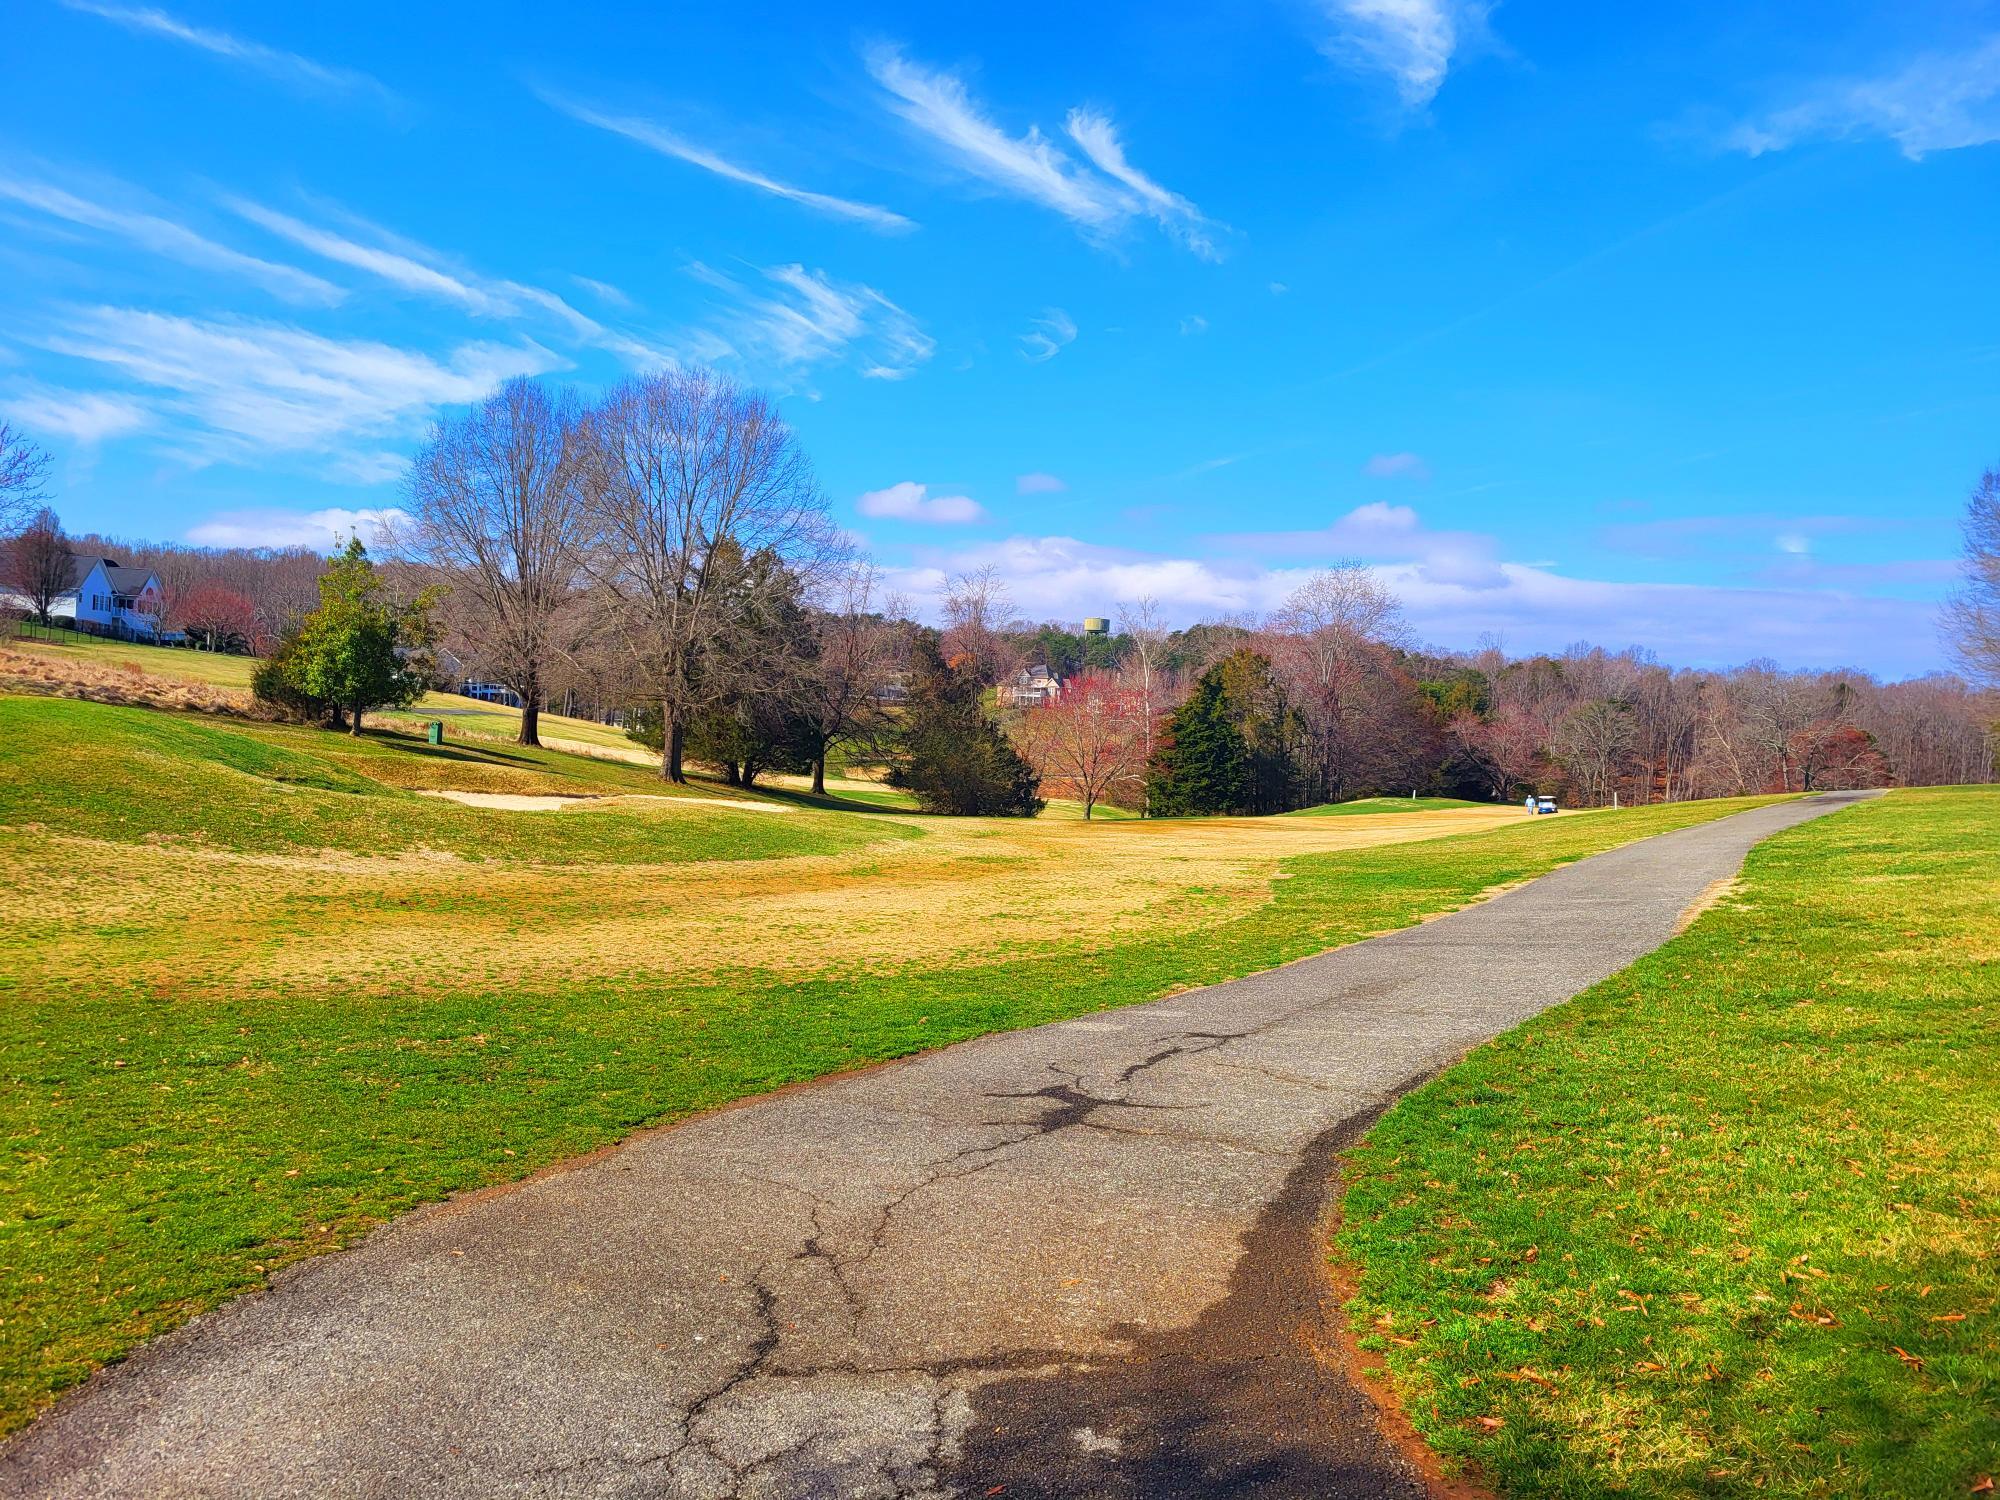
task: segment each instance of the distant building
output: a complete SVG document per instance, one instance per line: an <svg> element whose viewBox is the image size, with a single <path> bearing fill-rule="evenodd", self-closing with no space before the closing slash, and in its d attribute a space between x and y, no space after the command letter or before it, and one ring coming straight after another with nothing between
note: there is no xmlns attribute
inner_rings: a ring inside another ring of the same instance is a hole
<svg viewBox="0 0 2000 1500"><path fill-rule="evenodd" d="M1045 663L1022 668L1010 681L1000 685L999 694L1003 701L1015 707L1031 707L1055 701L1061 696L1062 682Z"/></svg>
<svg viewBox="0 0 2000 1500"><path fill-rule="evenodd" d="M128 567L112 559L69 555L70 583L50 608L51 620L86 633L127 640L154 641L160 639L164 594L156 575L147 569ZM0 592L0 603L24 612L33 609L32 601L16 591Z"/></svg>
<svg viewBox="0 0 2000 1500"><path fill-rule="evenodd" d="M1103 617L1086 617L1082 623L1083 628L1082 632L1085 637L1108 637L1110 633L1110 623L1108 619Z"/></svg>

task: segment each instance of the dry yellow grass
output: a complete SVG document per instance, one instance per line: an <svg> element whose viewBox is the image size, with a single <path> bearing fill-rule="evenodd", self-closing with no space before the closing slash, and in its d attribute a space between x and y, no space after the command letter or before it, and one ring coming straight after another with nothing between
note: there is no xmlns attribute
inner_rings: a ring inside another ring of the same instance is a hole
<svg viewBox="0 0 2000 1500"><path fill-rule="evenodd" d="M441 858L295 859L163 845L143 851L76 838L14 867L37 869L36 890L8 890L15 877L0 870L0 890L19 917L39 972L20 976L30 987L110 964L163 992L211 995L322 986L352 993L392 993L413 984L505 985L532 992L592 979L698 979L749 968L789 976L893 970L908 965L1006 963L1022 957L1226 921L1269 896L1286 857L1431 838L1518 821L1510 808L1317 820L1198 820L1096 824L924 818L927 838L842 855L763 861L588 868L475 865ZM546 817L590 817L595 810L581 806Z"/></svg>

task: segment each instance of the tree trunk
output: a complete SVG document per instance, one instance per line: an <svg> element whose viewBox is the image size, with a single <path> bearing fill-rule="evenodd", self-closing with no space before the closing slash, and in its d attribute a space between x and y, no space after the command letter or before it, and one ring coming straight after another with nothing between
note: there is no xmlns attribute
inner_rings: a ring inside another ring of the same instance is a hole
<svg viewBox="0 0 2000 1500"><path fill-rule="evenodd" d="M663 708L663 733L662 778L680 785L687 784L683 762L685 733L684 727L674 716L670 708Z"/></svg>
<svg viewBox="0 0 2000 1500"><path fill-rule="evenodd" d="M541 747L538 731L540 709L537 695L531 693L522 697L521 723L517 741L519 745L530 747Z"/></svg>
<svg viewBox="0 0 2000 1500"><path fill-rule="evenodd" d="M825 768L826 758L823 753L814 759L812 770L812 779L811 790L813 795L820 796L825 796Z"/></svg>
<svg viewBox="0 0 2000 1500"><path fill-rule="evenodd" d="M349 734L358 738L362 732L362 725L363 711L361 706L357 704L351 708L350 713Z"/></svg>
<svg viewBox="0 0 2000 1500"><path fill-rule="evenodd" d="M1093 815L1094 799L1086 796L1084 803L1084 811L1083 816L1085 821L1091 820Z"/></svg>

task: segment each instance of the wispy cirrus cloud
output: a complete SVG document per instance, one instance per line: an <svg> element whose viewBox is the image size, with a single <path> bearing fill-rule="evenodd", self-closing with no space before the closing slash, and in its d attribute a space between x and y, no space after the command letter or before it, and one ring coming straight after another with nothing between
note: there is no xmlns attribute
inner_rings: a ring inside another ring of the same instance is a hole
<svg viewBox="0 0 2000 1500"><path fill-rule="evenodd" d="M881 519L897 519L930 524L970 524L985 519L986 512L974 499L961 495L929 496L929 486L911 481L903 481L882 489L865 493L856 500L856 509L864 516Z"/></svg>
<svg viewBox="0 0 2000 1500"><path fill-rule="evenodd" d="M1024 496L1028 495L1064 492L1069 487L1062 479L1055 475L1043 472L1033 472L1019 475L1016 480L1016 493Z"/></svg>
<svg viewBox="0 0 2000 1500"><path fill-rule="evenodd" d="M1455 58L1466 49L1490 41L1488 19L1493 0L1318 0L1318 8L1328 26L1319 43L1323 55L1352 70L1383 75L1391 80L1403 105L1411 110L1427 107L1442 86Z"/></svg>
<svg viewBox="0 0 2000 1500"><path fill-rule="evenodd" d="M1984 145L2000 139L2000 33L1966 48L1925 54L1881 76L1825 80L1809 88L1796 101L1739 124L1724 135L1724 146L1755 156L1815 140L1887 139L1913 161L1930 152Z"/></svg>
<svg viewBox="0 0 2000 1500"><path fill-rule="evenodd" d="M443 406L474 401L511 376L545 373L562 365L559 357L537 344L462 343L441 358L371 340L337 340L293 327L255 320L193 318L129 308L103 306L70 309L53 330L31 340L49 351L90 364L147 393L154 408L175 418L188 456L201 460L238 459L275 450L334 452L359 437L412 436Z"/></svg>
<svg viewBox="0 0 2000 1500"><path fill-rule="evenodd" d="M273 234L330 261L356 269L402 291L450 304L475 315L492 319L548 318L569 338L613 352L635 367L648 368L672 362L673 356L665 348L637 334L608 327L548 289L473 272L442 253L340 209L329 207L324 211L345 226L337 231L243 198L225 195L221 201L233 212Z"/></svg>
<svg viewBox="0 0 2000 1500"><path fill-rule="evenodd" d="M1726 514L1692 515L1608 524L1597 529L1596 540L1605 549L1657 561L1698 556L1764 557L1773 552L1798 556L1810 551L1814 539L1893 529L1897 522L1851 515L1824 514L1797 516L1771 512L1744 511Z"/></svg>
<svg viewBox="0 0 2000 1500"><path fill-rule="evenodd" d="M1041 316L1031 320L1030 329L1017 337L1023 355L1033 363L1043 363L1055 357L1078 336L1078 326L1062 308L1049 308Z"/></svg>
<svg viewBox="0 0 2000 1500"><path fill-rule="evenodd" d="M886 97L887 108L923 136L964 173L989 187L1054 211L1095 237L1109 237L1139 213L1152 218L1191 250L1207 259L1219 258L1212 232L1216 229L1186 197L1168 190L1131 163L1114 124L1100 111L1072 109L1066 128L1091 165L1079 163L1033 124L1018 137L995 123L956 73L915 63L894 45L878 44L867 49L863 61Z"/></svg>
<svg viewBox="0 0 2000 1500"><path fill-rule="evenodd" d="M1431 473L1429 466L1419 455L1411 452L1373 454L1363 466L1363 472L1371 478L1428 479Z"/></svg>
<svg viewBox="0 0 2000 1500"><path fill-rule="evenodd" d="M749 283L698 262L689 272L727 296L728 305L704 342L697 333L695 354L707 359L738 357L794 378L833 362L847 362L865 378L894 381L906 378L931 358L936 345L911 315L870 285L843 281L796 263L763 268L760 283Z"/></svg>
<svg viewBox="0 0 2000 1500"><path fill-rule="evenodd" d="M581 122L623 137L661 155L681 160L723 178L796 203L827 216L858 222L880 231L901 232L917 228L914 219L880 206L794 186L731 160L707 146L694 142L656 121L641 116L612 112L550 90L537 89L536 94L549 106Z"/></svg>
<svg viewBox="0 0 2000 1500"><path fill-rule="evenodd" d="M1066 131L1100 171L1127 187L1138 199L1147 214L1200 258L1218 262L1222 256L1212 237L1214 227L1188 198L1165 188L1129 161L1115 124L1103 114L1085 109L1072 109L1066 120Z"/></svg>
<svg viewBox="0 0 2000 1500"><path fill-rule="evenodd" d="M406 512L396 507L364 508L331 507L305 512L260 508L221 512L189 529L186 539L198 545L218 547L308 547L329 553L357 535L366 546L381 547L395 530L409 519Z"/></svg>
<svg viewBox="0 0 2000 1500"><path fill-rule="evenodd" d="M219 30L195 25L156 7L109 4L98 0L59 0L66 9L107 20L128 30L166 38L239 64L275 80L319 92L371 96L384 103L395 102L396 96L387 86L366 73L330 65Z"/></svg>
<svg viewBox="0 0 2000 1500"><path fill-rule="evenodd" d="M100 201L105 189L126 193L124 188L108 183L93 186L98 195L89 197L45 179L0 172L0 200L12 201L51 218L112 235L154 255L201 269L224 272L294 302L328 304L339 302L346 293L333 283L297 268L243 253L150 210Z"/></svg>
<svg viewBox="0 0 2000 1500"><path fill-rule="evenodd" d="M58 435L86 447L145 428L153 423L155 414L146 403L125 395L31 386L0 398L0 409L33 433Z"/></svg>
<svg viewBox="0 0 2000 1500"><path fill-rule="evenodd" d="M483 290L432 265L383 245L364 243L240 197L225 196L222 203L243 218L323 258L357 269L408 291L442 298L482 314L498 310L495 300Z"/></svg>

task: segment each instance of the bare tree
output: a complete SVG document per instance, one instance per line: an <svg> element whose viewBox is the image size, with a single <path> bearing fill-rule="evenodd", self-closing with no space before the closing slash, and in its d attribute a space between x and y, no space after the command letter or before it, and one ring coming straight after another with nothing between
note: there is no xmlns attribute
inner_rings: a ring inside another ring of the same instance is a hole
<svg viewBox="0 0 2000 1500"><path fill-rule="evenodd" d="M1942 618L1943 631L1955 659L1977 684L2000 689L2000 470L1987 470L1969 500L1964 525L1964 573L1962 586L1947 599Z"/></svg>
<svg viewBox="0 0 2000 1500"><path fill-rule="evenodd" d="M945 623L941 648L946 661L957 669L970 670L980 683L990 687L1019 666L1019 650L1006 637L1022 625L1006 586L993 565L987 565L972 572L952 577L945 587L940 602Z"/></svg>
<svg viewBox="0 0 2000 1500"><path fill-rule="evenodd" d="M824 583L810 626L817 652L800 679L795 709L813 741L812 792L824 795L826 758L832 747L869 738L884 724L879 693L900 660L904 640L896 619L904 612L900 600L879 598L880 578L873 566L859 561L836 570Z"/></svg>
<svg viewBox="0 0 2000 1500"><path fill-rule="evenodd" d="M37 509L46 498L45 482L50 464L49 455L6 421L0 419L0 535L10 534L31 521Z"/></svg>
<svg viewBox="0 0 2000 1500"><path fill-rule="evenodd" d="M1610 801L1618 779L1627 768L1638 742L1631 708L1609 699L1592 699L1571 710L1558 725L1553 750L1587 805L1600 806Z"/></svg>
<svg viewBox="0 0 2000 1500"><path fill-rule="evenodd" d="M1337 801L1351 784L1366 777L1371 752L1386 746L1398 718L1386 647L1405 637L1398 599L1363 564L1347 562L1319 571L1289 597L1271 622L1273 661L1304 714L1313 745L1315 777L1324 796Z"/></svg>
<svg viewBox="0 0 2000 1500"><path fill-rule="evenodd" d="M1993 725L2000 719L2000 702L1973 693L1962 679L1949 676L1936 676L1877 686L1866 692L1856 722L1869 733L1905 785L1989 784L1996 779L1996 751L2000 751Z"/></svg>
<svg viewBox="0 0 2000 1500"><path fill-rule="evenodd" d="M1121 602L1117 605L1120 629L1133 642L1127 672L1139 695L1144 760L1149 763L1153 753L1157 724L1170 696L1163 668L1169 633L1158 599L1148 594L1131 603Z"/></svg>
<svg viewBox="0 0 2000 1500"><path fill-rule="evenodd" d="M8 542L5 555L7 582L25 601L28 609L40 624L48 626L54 604L73 588L74 562L60 520L51 509L44 507L34 513L23 530Z"/></svg>
<svg viewBox="0 0 2000 1500"><path fill-rule="evenodd" d="M1091 819L1095 805L1120 783L1137 780L1146 764L1140 693L1106 674L1086 672L1070 680L1057 699L1026 710L1016 727L1015 738L1022 755L1042 779L1044 789L1071 793L1083 804L1085 820Z"/></svg>
<svg viewBox="0 0 2000 1500"><path fill-rule="evenodd" d="M615 388L593 416L586 490L595 533L589 567L608 593L637 671L640 691L660 704L663 730L662 776L684 783L683 751L691 718L728 694L728 664L717 649L742 607L742 570L760 556L772 556L813 575L839 552L824 500L805 453L768 398L705 370L691 367L634 378Z"/></svg>
<svg viewBox="0 0 2000 1500"><path fill-rule="evenodd" d="M399 555L420 565L451 591L445 596L447 625L462 654L482 674L512 690L522 704L518 744L539 746L539 719L556 661L573 639L579 618L579 577L590 529L583 498L586 451L580 406L573 393L519 377L468 410L439 420L413 462L406 484L408 517L391 538Z"/></svg>

